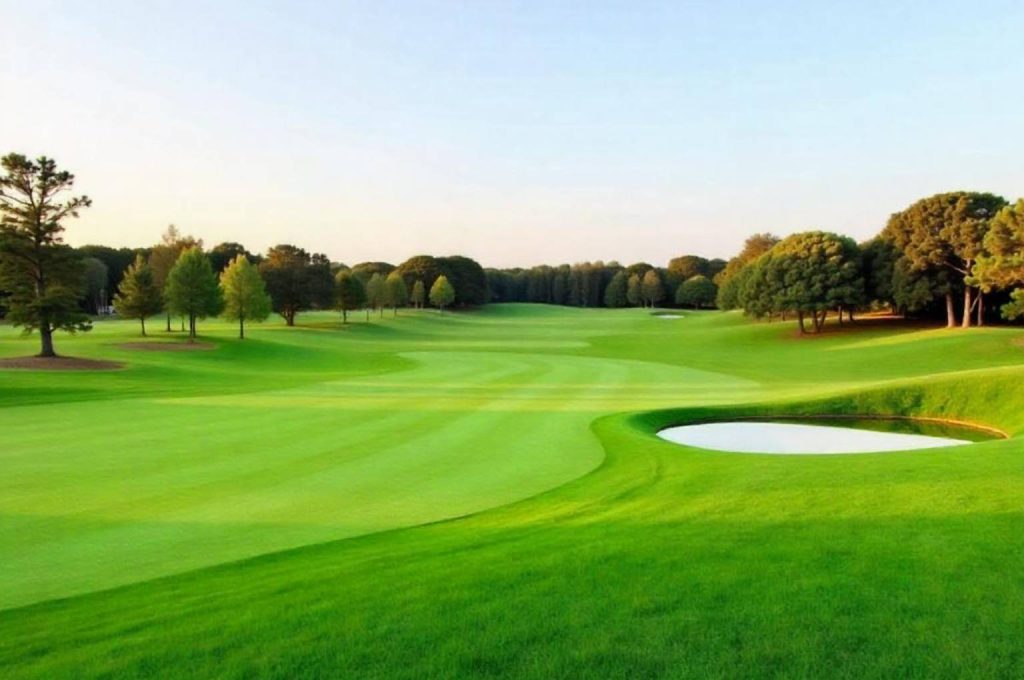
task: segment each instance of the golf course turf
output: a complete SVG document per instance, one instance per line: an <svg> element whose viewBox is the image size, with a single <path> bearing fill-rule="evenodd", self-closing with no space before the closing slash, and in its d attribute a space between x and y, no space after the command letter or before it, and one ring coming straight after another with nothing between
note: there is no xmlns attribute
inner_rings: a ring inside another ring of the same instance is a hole
<svg viewBox="0 0 1024 680"><path fill-rule="evenodd" d="M99 322L91 333L57 339L61 354L125 364L115 371L0 370L0 665L4 677L114 676L605 677L842 677L1011 676L1024 666L1024 331L1009 328L939 329L871 321L799 340L792 324L754 323L735 313L698 312L669 324L644 310L571 309L533 305L491 305L477 311L441 315L426 310L341 326L337 314L305 314L294 329L276 322L254 327L238 342L234 325L207 320L199 328L208 351L138 351L137 323ZM689 422L745 417L852 414L919 416L974 422L1004 431L1010 437L946 449L859 455L763 456L703 451L658 440L658 429ZM35 340L0 326L0 358L32 354ZM168 334L153 329L147 342L167 342Z"/></svg>

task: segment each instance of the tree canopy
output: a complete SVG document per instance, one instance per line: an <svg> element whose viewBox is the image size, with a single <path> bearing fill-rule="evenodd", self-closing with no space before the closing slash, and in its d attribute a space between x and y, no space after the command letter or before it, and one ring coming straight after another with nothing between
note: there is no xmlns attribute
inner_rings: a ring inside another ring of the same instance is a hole
<svg viewBox="0 0 1024 680"><path fill-rule="evenodd" d="M347 312L359 309L364 305L367 297L365 288L360 278L350 271L342 270L337 273L335 278L336 288L336 306L341 311L343 324L347 322Z"/></svg>
<svg viewBox="0 0 1024 680"><path fill-rule="evenodd" d="M984 244L990 221L1006 204L1005 199L990 193L968 192L949 192L921 199L902 211L891 216L883 232L883 237L893 242L908 260L914 270L920 272L937 269L949 269L956 273L964 287L964 302L962 326L970 326L972 302L971 283L974 279L974 267L979 257L984 255ZM947 304L947 326L954 326L956 322L951 290L945 293Z"/></svg>
<svg viewBox="0 0 1024 680"><path fill-rule="evenodd" d="M821 330L827 311L854 307L864 301L864 284L860 251L852 239L827 232L813 231L794 234L781 241L758 259L749 273L740 292L740 301L747 312L757 317L790 311L797 312L801 333L805 330L805 316L811 314L815 333Z"/></svg>
<svg viewBox="0 0 1024 680"><path fill-rule="evenodd" d="M63 241L64 221L78 216L81 210L91 205L91 200L85 195L60 200L59 196L73 188L75 177L70 172L59 170L54 160L43 156L33 161L21 154L9 154L0 160L4 173L0 178L0 288L7 292L7 320L27 331L39 330L41 344L40 357L56 357L52 337L55 330L72 332L91 329L89 318L78 309L82 292L83 272L80 258Z"/></svg>
<svg viewBox="0 0 1024 680"><path fill-rule="evenodd" d="M163 307L163 300L161 290L157 285L151 268L144 257L140 254L136 258L134 262L128 266L121 280L120 288L114 298L113 305L119 316L126 318L136 318L140 320L142 336L146 337L145 319L162 311Z"/></svg>
<svg viewBox="0 0 1024 680"><path fill-rule="evenodd" d="M386 278L384 284L386 296L386 303L393 309L393 314L397 316L397 310L399 306L404 306L408 303L409 293L405 282L402 276L397 272L393 271Z"/></svg>
<svg viewBox="0 0 1024 680"><path fill-rule="evenodd" d="M698 274L689 278L681 284L676 291L675 300L677 304L691 306L698 309L714 305L717 293L717 286L705 275Z"/></svg>
<svg viewBox="0 0 1024 680"><path fill-rule="evenodd" d="M426 301L426 291L425 286L422 280L416 280L412 287L412 291L410 296L410 300L416 308L422 308Z"/></svg>
<svg viewBox="0 0 1024 680"><path fill-rule="evenodd" d="M265 281L267 290L271 298L273 311L282 316L289 327L294 325L296 316L299 312L314 309L330 309L334 303L335 281L328 258L321 254L312 254L294 245L282 244L269 249L265 259L259 266L259 270Z"/></svg>
<svg viewBox="0 0 1024 680"><path fill-rule="evenodd" d="M188 319L188 331L190 342L197 336L197 319L220 315L224 304L222 292L209 260L198 246L194 246L184 251L169 273L164 293L167 306L171 311Z"/></svg>
<svg viewBox="0 0 1024 680"><path fill-rule="evenodd" d="M237 320L239 324L239 339L245 339L245 322L250 321L263 321L270 315L272 302L265 288L265 284L257 268L245 255L240 253L234 258L220 274L220 283L224 303L222 315L226 320Z"/></svg>
<svg viewBox="0 0 1024 680"><path fill-rule="evenodd" d="M443 313L444 308L452 304L455 299L456 291L444 275L439 275L430 290L429 296L431 304L438 307L439 311Z"/></svg>

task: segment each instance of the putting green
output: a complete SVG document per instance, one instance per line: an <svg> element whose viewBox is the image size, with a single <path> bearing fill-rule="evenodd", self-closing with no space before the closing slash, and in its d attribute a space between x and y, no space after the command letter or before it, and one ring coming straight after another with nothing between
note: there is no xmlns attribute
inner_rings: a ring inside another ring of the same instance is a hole
<svg viewBox="0 0 1024 680"><path fill-rule="evenodd" d="M298 329L269 324L238 343L230 326L209 322L200 329L217 348L197 353L126 350L135 326L112 322L57 346L63 353L127 362L127 370L89 373L2 372L0 398L0 608L0 662L24 675L98 674L143 675L168 667L183 675L567 675L748 675L785 667L814 674L840 664L852 674L899 670L939 673L979 667L998 675L1022 652L1019 636L1002 636L1024 601L1024 581L1013 557L1022 553L1024 458L1015 437L930 453L819 457L721 456L659 441L657 429L691 420L795 413L883 413L961 417L1019 434L1024 430L1020 330L993 328L960 333L870 324L801 342L788 325L752 324L735 314L687 313L685 322L669 323L640 310L580 310L507 304L461 315L413 314L341 328L332 314L307 315ZM0 356L27 354L32 343L3 328Z"/></svg>

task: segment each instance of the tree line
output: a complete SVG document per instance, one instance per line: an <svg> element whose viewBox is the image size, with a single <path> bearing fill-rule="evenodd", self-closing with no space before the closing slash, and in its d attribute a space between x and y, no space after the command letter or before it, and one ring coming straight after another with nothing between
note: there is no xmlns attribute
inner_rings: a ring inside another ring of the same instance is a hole
<svg viewBox="0 0 1024 680"><path fill-rule="evenodd" d="M1006 321L1024 316L1024 209L1024 199L1011 205L1005 198L986 192L946 192L920 199L902 211L892 214L883 230L869 242L858 244L848 237L825 231L802 232L783 239L764 233L751 236L740 253L729 261L718 278L717 306L723 309L741 309L756 318L796 316L801 331L820 332L828 314L833 313L841 324L845 316L851 321L855 310L885 306L899 314L944 315L947 327L983 325L996 309Z"/></svg>
<svg viewBox="0 0 1024 680"><path fill-rule="evenodd" d="M727 266L723 259L708 259L694 254L674 258L663 268L642 262L624 266L616 262L588 262L553 266L543 265L530 268L486 269L487 282L493 302L525 302L584 307L611 307L677 305L698 308L714 306L718 288L713 279Z"/></svg>
<svg viewBox="0 0 1024 680"><path fill-rule="evenodd" d="M278 313L290 327L302 311L336 309L347 324L349 311L364 308L369 320L371 310L391 309L395 316L400 307L433 305L442 313L447 307L483 304L487 301L487 282L483 268L471 258L416 256L396 266L383 262L366 262L350 267L290 244L275 245L264 255L256 255L237 243L224 243L204 252L202 240L182 234L172 224L154 247L133 249L86 246L75 250L63 242L64 222L92 204L88 196L64 197L74 187L74 174L58 169L54 160L44 157L33 160L17 153L0 158L0 310L12 324L41 334L40 356L54 357L54 331L79 332L91 329L90 312L96 314L111 305L121 317L139 319L142 335L146 335L146 319L162 314L169 332L176 316L191 340L197 336L197 321L217 315L239 323L239 338L245 337L245 324Z"/></svg>

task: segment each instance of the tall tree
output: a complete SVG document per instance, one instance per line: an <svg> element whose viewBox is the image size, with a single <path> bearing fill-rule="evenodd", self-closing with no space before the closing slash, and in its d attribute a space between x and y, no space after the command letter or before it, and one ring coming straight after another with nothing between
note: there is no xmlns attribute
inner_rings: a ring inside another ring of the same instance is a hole
<svg viewBox="0 0 1024 680"><path fill-rule="evenodd" d="M950 192L921 199L906 209L891 216L883 233L883 238L890 240L901 250L916 270L923 271L932 268L944 268L954 271L964 284L964 303L962 325L967 328L971 324L972 288L970 281L974 280L974 267L979 257L984 255L984 241L991 219L1006 203L1004 198L988 193L968 192ZM947 327L955 326L956 322L952 291L946 292Z"/></svg>
<svg viewBox="0 0 1024 680"><path fill-rule="evenodd" d="M222 316L228 320L237 320L239 324L239 339L245 339L245 321L263 321L270 315L272 302L265 288L265 284L256 266L252 264L244 254L238 254L220 274L220 284L224 302Z"/></svg>
<svg viewBox="0 0 1024 680"><path fill-rule="evenodd" d="M642 296L645 302L653 308L658 303L664 299L665 293L661 278L656 270L652 269L644 274L641 286Z"/></svg>
<svg viewBox="0 0 1024 680"><path fill-rule="evenodd" d="M791 310L797 313L800 332L805 333L805 316L811 314L814 332L821 332L828 310L839 310L840 320L843 311L863 302L864 288L861 257L858 247L851 239L826 232L815 231L794 234L780 242L756 261L741 294L741 300L747 312L756 316Z"/></svg>
<svg viewBox="0 0 1024 680"><path fill-rule="evenodd" d="M410 300L417 309L422 309L426 301L426 292L424 282L421 280L416 280L413 285Z"/></svg>
<svg viewBox="0 0 1024 680"><path fill-rule="evenodd" d="M379 272L373 274L366 284L367 304L375 310L379 310L380 317L383 318L383 310L387 303L387 292L384 279Z"/></svg>
<svg viewBox="0 0 1024 680"><path fill-rule="evenodd" d="M121 280L120 288L114 298L113 305L119 316L126 318L136 318L140 320L142 337L146 336L145 321L147 317L157 314L163 310L163 301L161 291L157 285L151 268L144 257L140 254L136 258L135 262L128 266Z"/></svg>
<svg viewBox="0 0 1024 680"><path fill-rule="evenodd" d="M80 210L91 205L90 199L84 195L62 200L59 195L73 188L75 177L70 172L59 170L52 159L41 157L33 162L23 155L11 153L0 160L4 173L0 179L0 289L8 292L6 319L28 331L39 330L41 344L40 357L54 357L53 334L57 329L72 332L90 330L89 318L80 312L78 303L82 287L82 268L79 260L70 247L63 243L64 220L78 216Z"/></svg>
<svg viewBox="0 0 1024 680"><path fill-rule="evenodd" d="M627 295L628 291L628 279L625 271L620 269L613 277L605 290L604 302L606 307L614 308L625 307L629 302Z"/></svg>
<svg viewBox="0 0 1024 680"><path fill-rule="evenodd" d="M323 255L310 253L293 245L281 244L269 249L265 259L258 268L266 283L267 290L271 297L274 312L282 316L288 326L294 326L296 316L299 312L311 309L327 309L333 307L335 283L328 259Z"/></svg>
<svg viewBox="0 0 1024 680"><path fill-rule="evenodd" d="M182 234L174 224L170 224L161 236L161 240L150 252L149 261L157 286L164 292L168 277L171 270L184 250L194 247L202 248L202 240ZM171 332L171 309L166 307L166 331Z"/></svg>
<svg viewBox="0 0 1024 680"><path fill-rule="evenodd" d="M430 290L430 302L436 306L442 314L445 307L450 305L455 300L456 292L448 280L444 275L440 275L435 281Z"/></svg>
<svg viewBox="0 0 1024 680"><path fill-rule="evenodd" d="M978 285L984 293L996 288L1008 288L1024 284L1024 199L1020 199L1014 205L1003 207L992 220L985 238L985 247L987 254L979 258L972 284ZM1009 319L1019 318L1024 312L1024 290L1018 288L1011 293L1011 302L1001 308L1003 317Z"/></svg>
<svg viewBox="0 0 1024 680"><path fill-rule="evenodd" d="M199 247L195 246L184 251L169 273L164 293L167 305L173 312L181 315L188 319L188 330L190 342L194 340L197 334L197 319L218 315L223 310L223 299L221 290L209 260Z"/></svg>
<svg viewBox="0 0 1024 680"><path fill-rule="evenodd" d="M393 315L397 317L397 307L404 306L408 303L409 296L407 287L402 275L394 271L389 274L385 280L385 284L386 298L388 305L392 307Z"/></svg>
<svg viewBox="0 0 1024 680"><path fill-rule="evenodd" d="M627 300L630 305L637 306L643 304L643 295L641 278L638 274L634 273L629 276L627 283Z"/></svg>
<svg viewBox="0 0 1024 680"><path fill-rule="evenodd" d="M360 308L366 301L366 290L360 278L350 271L343 270L336 273L336 305L342 314L343 324L347 324L347 313Z"/></svg>

